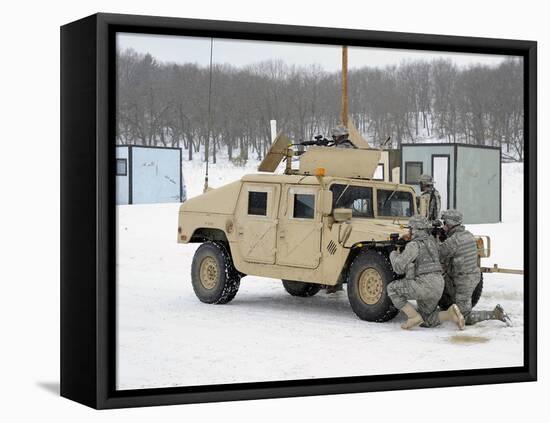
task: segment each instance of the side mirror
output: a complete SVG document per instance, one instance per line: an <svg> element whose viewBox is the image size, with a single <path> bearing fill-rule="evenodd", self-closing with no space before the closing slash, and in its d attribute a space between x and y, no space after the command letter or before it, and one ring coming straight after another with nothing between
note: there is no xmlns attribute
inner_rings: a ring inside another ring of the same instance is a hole
<svg viewBox="0 0 550 423"><path fill-rule="evenodd" d="M345 222L351 220L352 216L352 209L346 208L335 208L333 212L333 217L336 222Z"/></svg>
<svg viewBox="0 0 550 423"><path fill-rule="evenodd" d="M321 193L320 206L321 212L323 216L329 216L332 212L333 195L332 191L328 190L322 190Z"/></svg>

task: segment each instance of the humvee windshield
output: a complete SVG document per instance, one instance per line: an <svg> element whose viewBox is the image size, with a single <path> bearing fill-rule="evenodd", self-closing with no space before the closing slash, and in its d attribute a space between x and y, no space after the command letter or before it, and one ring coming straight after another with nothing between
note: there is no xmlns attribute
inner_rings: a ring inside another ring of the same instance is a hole
<svg viewBox="0 0 550 423"><path fill-rule="evenodd" d="M374 217L372 197L372 188L370 187L357 186L340 184L333 184L330 188L333 194L333 208L347 208L352 209L352 216L362 218L370 218Z"/></svg>
<svg viewBox="0 0 550 423"><path fill-rule="evenodd" d="M377 206L378 216L386 217L410 217L413 213L413 203L412 194L409 192L377 189Z"/></svg>

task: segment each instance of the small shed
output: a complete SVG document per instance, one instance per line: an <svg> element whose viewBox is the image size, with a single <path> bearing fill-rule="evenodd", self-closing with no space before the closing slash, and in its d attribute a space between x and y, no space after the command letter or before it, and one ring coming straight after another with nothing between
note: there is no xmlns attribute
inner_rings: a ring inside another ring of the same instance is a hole
<svg viewBox="0 0 550 423"><path fill-rule="evenodd" d="M501 151L499 147L493 147L451 143L431 143L429 144L401 144L401 182L413 185L419 193L418 177L422 174L430 174L433 178L436 189L440 192L442 201L442 210L451 209L458 209L464 213L464 222L469 224L501 222Z"/></svg>
<svg viewBox="0 0 550 423"><path fill-rule="evenodd" d="M184 191L182 177L182 153L180 148L156 147L129 145L117 145L116 150L116 205L181 202Z"/></svg>

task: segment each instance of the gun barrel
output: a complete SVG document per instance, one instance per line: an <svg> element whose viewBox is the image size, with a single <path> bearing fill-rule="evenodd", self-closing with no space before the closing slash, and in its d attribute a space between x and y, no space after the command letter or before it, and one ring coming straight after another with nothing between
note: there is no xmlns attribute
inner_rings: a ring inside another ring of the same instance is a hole
<svg viewBox="0 0 550 423"><path fill-rule="evenodd" d="M525 274L523 270L511 269L502 268L498 267L499 266L495 264L493 267L480 267L482 273L504 273L521 275Z"/></svg>
<svg viewBox="0 0 550 423"><path fill-rule="evenodd" d="M324 138L317 138L314 140L302 141L297 144L293 144L295 145L310 146L327 146L330 142L328 139Z"/></svg>

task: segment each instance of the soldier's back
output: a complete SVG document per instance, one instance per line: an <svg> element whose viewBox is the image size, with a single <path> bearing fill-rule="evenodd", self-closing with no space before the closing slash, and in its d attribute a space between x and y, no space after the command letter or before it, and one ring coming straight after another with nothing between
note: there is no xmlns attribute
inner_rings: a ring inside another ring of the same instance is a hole
<svg viewBox="0 0 550 423"><path fill-rule="evenodd" d="M427 236L420 239L413 240L412 242L416 242L418 246L418 255L416 259L416 273L419 275L430 273L441 273L442 270L439 259L439 253L438 246L432 236Z"/></svg>
<svg viewBox="0 0 550 423"><path fill-rule="evenodd" d="M478 261L477 243L473 234L465 229L456 231L448 240L456 243L456 252L452 260L452 269L454 274L470 274L479 272Z"/></svg>

